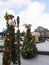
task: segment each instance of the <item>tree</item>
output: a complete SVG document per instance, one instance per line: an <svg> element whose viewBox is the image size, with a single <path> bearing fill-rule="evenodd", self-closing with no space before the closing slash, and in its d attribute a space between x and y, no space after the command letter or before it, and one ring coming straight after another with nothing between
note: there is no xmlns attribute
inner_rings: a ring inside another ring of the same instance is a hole
<svg viewBox="0 0 49 65"><path fill-rule="evenodd" d="M32 36L30 29L31 29L31 25L30 24L28 25L25 24L25 25L27 29L26 33L24 37L23 45L21 51L23 57L26 58L31 58L35 56L37 52L37 47L36 49L35 43Z"/></svg>
<svg viewBox="0 0 49 65"><path fill-rule="evenodd" d="M17 28L18 28L17 32L17 36L16 37L17 41L18 53L18 60L17 58L18 62L18 65L21 65L20 56L20 32L19 25L20 21L19 20L19 16L17 16Z"/></svg>
<svg viewBox="0 0 49 65"><path fill-rule="evenodd" d="M3 65L10 65L12 60L13 63L17 61L17 45L15 43L15 31L14 26L12 22L12 20L14 17L14 16L6 13L6 15L4 17L7 22L6 21L7 25L6 33L6 37L4 41L3 56Z"/></svg>

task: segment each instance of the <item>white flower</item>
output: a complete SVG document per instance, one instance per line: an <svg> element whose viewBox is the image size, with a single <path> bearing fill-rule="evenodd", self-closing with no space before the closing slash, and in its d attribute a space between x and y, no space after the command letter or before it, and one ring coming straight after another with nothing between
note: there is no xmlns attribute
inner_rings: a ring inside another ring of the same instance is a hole
<svg viewBox="0 0 49 65"><path fill-rule="evenodd" d="M8 41L10 40L8 39L7 39Z"/></svg>
<svg viewBox="0 0 49 65"><path fill-rule="evenodd" d="M9 26L10 25L12 25L12 20L10 18L8 21Z"/></svg>

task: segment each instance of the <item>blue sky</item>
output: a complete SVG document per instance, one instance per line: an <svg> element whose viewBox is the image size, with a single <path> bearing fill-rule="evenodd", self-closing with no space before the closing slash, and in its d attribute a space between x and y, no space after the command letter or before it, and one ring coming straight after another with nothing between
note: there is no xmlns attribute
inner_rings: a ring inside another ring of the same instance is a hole
<svg viewBox="0 0 49 65"><path fill-rule="evenodd" d="M46 5L45 12L49 13L49 0L32 0L34 3L36 1L45 3Z"/></svg>
<svg viewBox="0 0 49 65"><path fill-rule="evenodd" d="M38 2L45 3L45 5L46 3L45 12L49 13L49 0L30 0L33 2ZM26 6L21 7L23 8L17 9L17 12L15 13L18 13L26 8Z"/></svg>
<svg viewBox="0 0 49 65"><path fill-rule="evenodd" d="M46 4L45 12L48 12L49 14L49 0L31 0L32 2L36 2L34 1L38 2L42 2ZM25 6L19 9L18 10L17 8L18 12L25 9L26 7ZM9 0L0 0L0 1L7 2ZM16 13L17 13L17 12L16 11Z"/></svg>
<svg viewBox="0 0 49 65"><path fill-rule="evenodd" d="M34 1L38 2L42 2L46 4L45 12L49 13L49 0L31 0L32 2L36 2ZM23 8L17 9L17 12L15 13L19 13L20 11L25 9L27 7L25 6L21 7ZM6 2L9 0L2 0L0 1ZM14 9L14 11L15 11L15 10Z"/></svg>
<svg viewBox="0 0 49 65"><path fill-rule="evenodd" d="M9 13L14 15L16 19L18 14L20 17L20 27L23 32L24 28L25 27L21 28L23 24L26 24L24 23L28 24L32 24L32 31L38 27L39 26L41 26L49 29L49 24L48 26L49 22L49 0L0 0L0 31L2 31L4 27L5 29L6 27L6 22L4 18L5 12L7 11ZM3 21L4 21L4 22L3 23ZM1 28L1 26L2 26L2 27Z"/></svg>

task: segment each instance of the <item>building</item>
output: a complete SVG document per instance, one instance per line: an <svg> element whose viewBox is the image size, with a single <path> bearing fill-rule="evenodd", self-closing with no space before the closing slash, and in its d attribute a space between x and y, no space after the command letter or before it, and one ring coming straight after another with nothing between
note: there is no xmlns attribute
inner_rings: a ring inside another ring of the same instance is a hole
<svg viewBox="0 0 49 65"><path fill-rule="evenodd" d="M40 34L40 36L44 37L48 37L49 39L49 30L43 27L40 26L36 28L35 31L35 32L39 32Z"/></svg>
<svg viewBox="0 0 49 65"><path fill-rule="evenodd" d="M38 42L39 41L40 33L38 32L32 32L32 36L34 36L35 43L36 42Z"/></svg>

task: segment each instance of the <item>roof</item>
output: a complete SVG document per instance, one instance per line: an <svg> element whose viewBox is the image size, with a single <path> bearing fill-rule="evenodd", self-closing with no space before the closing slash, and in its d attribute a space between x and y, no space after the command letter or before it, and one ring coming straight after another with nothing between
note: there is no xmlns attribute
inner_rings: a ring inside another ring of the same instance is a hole
<svg viewBox="0 0 49 65"><path fill-rule="evenodd" d="M35 32L49 32L49 30L43 27L39 26L35 29Z"/></svg>

